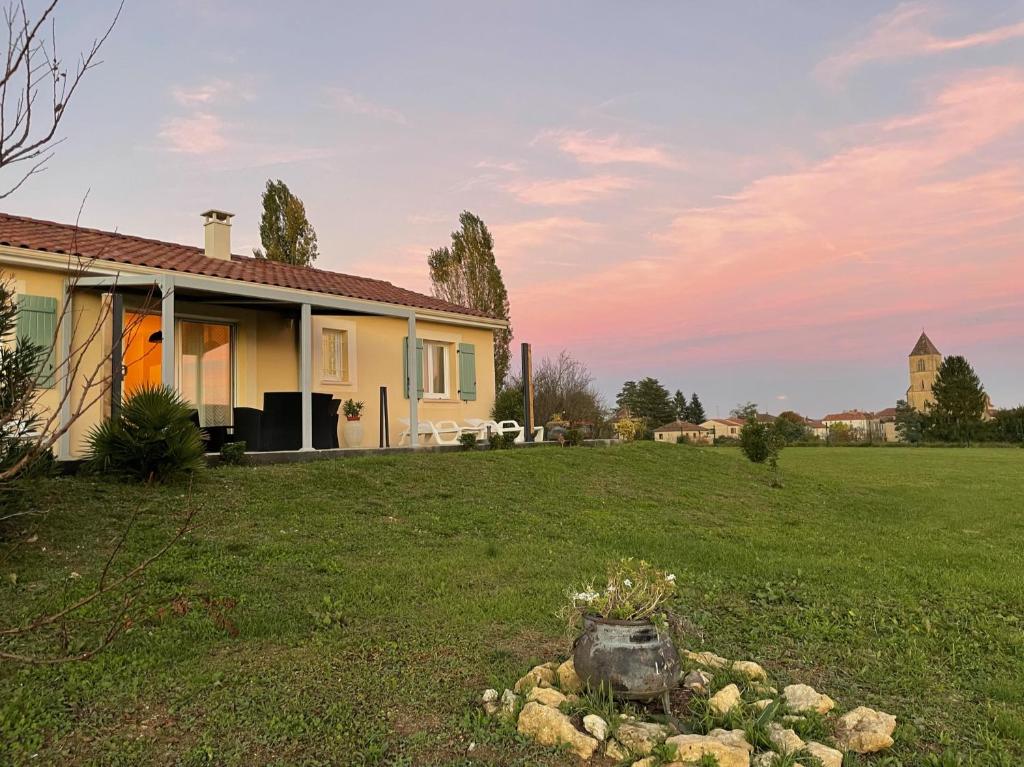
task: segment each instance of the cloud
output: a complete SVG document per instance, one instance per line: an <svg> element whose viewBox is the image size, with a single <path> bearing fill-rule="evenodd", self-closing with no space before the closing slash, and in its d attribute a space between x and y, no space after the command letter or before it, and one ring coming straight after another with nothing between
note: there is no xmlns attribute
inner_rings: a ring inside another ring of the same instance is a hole
<svg viewBox="0 0 1024 767"><path fill-rule="evenodd" d="M520 164L510 161L498 161L485 159L477 162L474 167L478 169L487 170L495 170L510 173L518 173L521 169Z"/></svg>
<svg viewBox="0 0 1024 767"><path fill-rule="evenodd" d="M549 341L615 366L657 359L663 365L732 360L874 359L887 346L900 346L924 322L941 321L952 326L977 307L1005 306L1004 314L1022 321L1014 332L1008 323L985 330L1024 339L1024 302L1017 287L1024 283L1024 97L1024 70L1000 69L975 72L950 80L916 112L863 127L854 143L796 170L762 176L727 197L683 209L644 246L641 240L613 263L573 276L571 302L564 302L564 280L538 280L516 298L517 331L539 343Z"/></svg>
<svg viewBox="0 0 1024 767"><path fill-rule="evenodd" d="M332 106L339 111L350 114L369 117L402 125L407 123L405 115L398 110L373 102L346 88L335 87L329 89L329 99Z"/></svg>
<svg viewBox="0 0 1024 767"><path fill-rule="evenodd" d="M815 70L818 76L829 82L837 82L854 70L873 61L928 55L963 49L995 45L1024 36L1024 20L1014 23L959 37L947 38L937 36L929 30L938 17L934 7L918 2L900 4L894 11L877 16L873 21L867 35L845 50L822 61Z"/></svg>
<svg viewBox="0 0 1024 767"><path fill-rule="evenodd" d="M186 117L180 117L167 120L158 134L159 138L165 142L165 146L169 151L188 154L199 155L222 151L228 144L224 131L224 122L216 115L204 112L199 112Z"/></svg>
<svg viewBox="0 0 1024 767"><path fill-rule="evenodd" d="M541 133L533 143L554 143L563 152L571 156L580 163L600 165L609 164L637 164L676 169L683 167L683 163L660 146L631 143L618 134L601 137L587 131L555 130Z"/></svg>
<svg viewBox="0 0 1024 767"><path fill-rule="evenodd" d="M547 206L574 205L604 198L617 192L631 189L636 186L636 182L629 178L610 175L598 175L587 177L564 179L518 180L510 183L505 187L518 201L528 204Z"/></svg>
<svg viewBox="0 0 1024 767"><path fill-rule="evenodd" d="M190 107L209 105L233 88L228 81L218 79L196 86L189 88L182 86L176 86L172 88L172 96L177 103L183 106Z"/></svg>

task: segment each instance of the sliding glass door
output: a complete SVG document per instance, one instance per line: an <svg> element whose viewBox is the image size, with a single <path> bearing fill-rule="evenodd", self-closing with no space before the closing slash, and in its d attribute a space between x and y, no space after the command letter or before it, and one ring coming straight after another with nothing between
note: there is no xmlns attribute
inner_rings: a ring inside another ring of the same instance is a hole
<svg viewBox="0 0 1024 767"><path fill-rule="evenodd" d="M200 422L203 427L231 425L232 419L233 393L233 348L232 327L227 324L182 320L179 326L180 352L178 368L179 390L183 398L192 403L199 413Z"/></svg>

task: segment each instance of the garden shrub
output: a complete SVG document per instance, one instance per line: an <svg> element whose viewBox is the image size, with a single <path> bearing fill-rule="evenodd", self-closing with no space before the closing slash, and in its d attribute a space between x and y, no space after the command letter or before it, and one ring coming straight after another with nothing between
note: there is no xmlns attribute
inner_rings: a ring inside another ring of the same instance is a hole
<svg viewBox="0 0 1024 767"><path fill-rule="evenodd" d="M465 433L460 435L458 440L463 449L470 450L475 447L477 440L477 435L474 433Z"/></svg>
<svg viewBox="0 0 1024 767"><path fill-rule="evenodd" d="M123 478L149 482L168 482L193 472L204 466L204 449L201 431L192 422L190 406L172 388L161 386L147 386L138 390L125 400L118 416L104 421L91 431L88 438L89 450L87 465L89 469Z"/></svg>
<svg viewBox="0 0 1024 767"><path fill-rule="evenodd" d="M246 454L247 443L244 440L226 443L221 447L220 452L221 462L226 465L246 465L248 461Z"/></svg>
<svg viewBox="0 0 1024 767"><path fill-rule="evenodd" d="M582 431L578 428L570 428L565 432L563 444L568 447L580 446L583 441Z"/></svg>

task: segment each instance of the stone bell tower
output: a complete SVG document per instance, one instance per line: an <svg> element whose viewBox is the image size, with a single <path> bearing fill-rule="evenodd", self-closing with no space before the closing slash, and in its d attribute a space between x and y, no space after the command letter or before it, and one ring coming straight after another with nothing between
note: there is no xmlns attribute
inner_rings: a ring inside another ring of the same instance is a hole
<svg viewBox="0 0 1024 767"><path fill-rule="evenodd" d="M942 361L942 355L923 331L920 337L909 356L909 371L910 385L907 391L906 399L910 407L922 412L926 410L934 401L932 393L932 387L937 375L938 368Z"/></svg>

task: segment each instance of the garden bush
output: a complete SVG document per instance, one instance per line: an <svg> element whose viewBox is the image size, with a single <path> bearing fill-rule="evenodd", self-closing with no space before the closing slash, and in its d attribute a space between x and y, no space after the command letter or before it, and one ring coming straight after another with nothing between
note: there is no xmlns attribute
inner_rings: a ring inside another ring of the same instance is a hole
<svg viewBox="0 0 1024 767"><path fill-rule="evenodd" d="M248 461L246 454L247 443L244 441L238 441L225 443L220 450L220 456L222 464L229 465L247 465Z"/></svg>
<svg viewBox="0 0 1024 767"><path fill-rule="evenodd" d="M105 473L125 479L163 483L178 479L204 466L204 449L201 431L192 422L190 406L170 387L148 386L138 390L125 400L118 416L106 420L92 430L88 436L89 450L86 466L93 471Z"/></svg>

